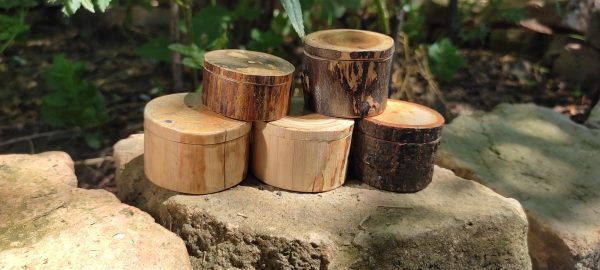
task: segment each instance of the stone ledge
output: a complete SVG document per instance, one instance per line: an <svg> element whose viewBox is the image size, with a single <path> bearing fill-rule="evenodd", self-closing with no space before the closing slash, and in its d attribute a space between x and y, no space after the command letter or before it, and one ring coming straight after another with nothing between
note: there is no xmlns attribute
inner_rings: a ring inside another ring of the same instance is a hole
<svg viewBox="0 0 600 270"><path fill-rule="evenodd" d="M172 233L155 223L153 218L143 211L121 203L113 194L103 190L87 190L78 188L71 158L64 152L47 152L35 155L0 155L0 200L3 204L0 210L0 269L190 269L190 264L188 254L182 241Z"/></svg>
<svg viewBox="0 0 600 270"><path fill-rule="evenodd" d="M529 237L529 247L535 269L600 269L600 176L600 131L574 123L569 118L550 109L530 104L501 104L492 111L487 113L480 112L470 116L460 116L445 128L437 159L439 165L453 170L460 176L482 183L500 194L519 200L527 213L530 226Z"/></svg>
<svg viewBox="0 0 600 270"><path fill-rule="evenodd" d="M220 193L199 196L183 195L157 187L146 179L143 172L143 135L135 135L117 143L115 149L119 198L152 214L162 224L183 238L192 257L192 265L197 269L237 268L242 269L345 269L349 268L362 269L435 268L446 269L491 268L526 269L531 267L526 244L527 222L522 208L515 200L505 198L474 182L462 179L447 170L436 167L432 184L423 191L413 194L398 194L377 190L354 181L332 191L318 194L306 194L282 191L249 179L238 186Z"/></svg>

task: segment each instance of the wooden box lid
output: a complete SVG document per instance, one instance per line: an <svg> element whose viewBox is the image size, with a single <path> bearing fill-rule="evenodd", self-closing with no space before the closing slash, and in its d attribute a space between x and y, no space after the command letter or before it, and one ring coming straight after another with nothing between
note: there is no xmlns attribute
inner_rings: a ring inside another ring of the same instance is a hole
<svg viewBox="0 0 600 270"><path fill-rule="evenodd" d="M378 139L394 142L409 143L425 143L435 141L440 137L442 128L444 123L444 118L436 111L425 106L409 102L392 99L388 99L385 111L380 115L363 119L358 122L358 129L365 134Z"/></svg>
<svg viewBox="0 0 600 270"><path fill-rule="evenodd" d="M392 38L386 35L370 31L350 29L335 29L333 30L325 30L312 33L306 36L304 42L304 50L306 54L317 57L334 60L382 60L390 58L394 51L394 42Z"/></svg>
<svg viewBox="0 0 600 270"><path fill-rule="evenodd" d="M236 139L248 133L251 129L253 123L240 121L228 118L207 110L202 104L200 95L193 93L178 93L159 97L154 99L147 104L144 111L144 126L146 131L170 141L191 144L217 144Z"/></svg>
<svg viewBox="0 0 600 270"><path fill-rule="evenodd" d="M256 128L261 131L266 135L275 136L287 139L294 140L332 141L341 139L346 137L352 133L354 120L334 118L314 113L310 114L300 115L289 115L276 121L268 122L264 122L260 121L256 122Z"/></svg>
<svg viewBox="0 0 600 270"><path fill-rule="evenodd" d="M217 50L206 53L204 57L204 69L212 73L234 81L241 82L264 85L277 85L285 83L293 79L293 74L295 67L287 61L281 58L268 54L259 52L233 49L226 49L224 50Z"/></svg>

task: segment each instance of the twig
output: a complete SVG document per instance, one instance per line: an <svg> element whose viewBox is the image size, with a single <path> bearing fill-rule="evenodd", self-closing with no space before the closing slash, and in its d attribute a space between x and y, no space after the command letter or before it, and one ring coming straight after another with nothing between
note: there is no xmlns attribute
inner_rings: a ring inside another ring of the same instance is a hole
<svg viewBox="0 0 600 270"><path fill-rule="evenodd" d="M106 161L111 161L113 160L112 156L103 156L101 157L93 158L82 160L78 160L73 163L76 165L95 166L99 166Z"/></svg>
<svg viewBox="0 0 600 270"><path fill-rule="evenodd" d="M179 18L179 5L175 1L171 1L170 20L169 31L170 29L170 41L176 43L180 42L180 34L178 26ZM171 68L174 84L174 90L179 91L183 90L182 68L181 63L181 55L177 52L172 52L172 63Z"/></svg>
<svg viewBox="0 0 600 270"><path fill-rule="evenodd" d="M19 137L7 140L1 143L0 142L0 147L1 147L21 142L40 138L57 136L59 135L63 135L75 132L78 129L71 129L67 130L58 130L40 133L28 135L28 136Z"/></svg>

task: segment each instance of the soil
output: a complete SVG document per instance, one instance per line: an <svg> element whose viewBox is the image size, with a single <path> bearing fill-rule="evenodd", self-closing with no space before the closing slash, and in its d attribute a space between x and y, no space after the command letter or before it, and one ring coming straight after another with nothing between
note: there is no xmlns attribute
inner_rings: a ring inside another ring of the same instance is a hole
<svg viewBox="0 0 600 270"><path fill-rule="evenodd" d="M0 57L0 115L0 153L36 153L53 150L66 151L75 160L79 186L86 188L102 188L115 192L114 167L112 160L112 145L131 134L143 131L143 110L145 103L155 97L173 92L170 64L142 58L134 50L154 35L153 31L128 30L121 26L89 19L90 15L85 13L79 14L68 20L62 17L58 10L50 10L38 15L28 37L13 44ZM568 115L576 122L583 122L592 107L598 100L599 87L588 89L578 89L554 78L533 62L523 58L480 50L462 51L469 63L467 68L459 72L452 83L440 86L449 118L477 110L489 110L499 103L506 102L514 103L531 102L552 108ZM111 120L97 130L102 136L102 145L99 149L89 148L79 131L71 129L54 129L43 121L40 114L41 97L51 91L45 84L43 74L56 54L64 54L68 59L86 62L84 78L93 82L101 91L105 98ZM428 100L424 94L424 80L415 79L410 85L417 97L417 102L439 109L439 102ZM294 53L291 63L299 63L301 50L287 48ZM184 88L191 89L190 79L185 77Z"/></svg>

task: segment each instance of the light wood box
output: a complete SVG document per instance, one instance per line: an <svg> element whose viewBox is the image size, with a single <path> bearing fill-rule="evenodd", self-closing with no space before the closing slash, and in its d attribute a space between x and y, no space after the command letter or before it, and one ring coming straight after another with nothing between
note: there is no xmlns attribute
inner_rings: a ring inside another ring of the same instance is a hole
<svg viewBox="0 0 600 270"><path fill-rule="evenodd" d="M348 29L336 29L315 32L307 35L304 41L304 69L302 73L303 86L305 98L308 108L318 113L334 117L351 118L363 118L381 114L385 109L388 92L394 47L394 41L390 36L368 31Z"/></svg>
<svg viewBox="0 0 600 270"><path fill-rule="evenodd" d="M221 191L236 185L246 177L248 164L250 133L252 124L227 118L207 110L200 102L200 96L196 94L181 93L158 97L147 104L144 111L144 128L145 132L144 155L144 171L149 180L160 187L179 192L194 194L203 194Z"/></svg>
<svg viewBox="0 0 600 270"><path fill-rule="evenodd" d="M358 121L351 153L351 165L358 177L364 182L379 189L403 193L414 192L424 189L432 180L434 165L435 153L440 141L444 118L436 111L418 104L398 100L388 99L386 111L377 116L363 119Z"/></svg>
<svg viewBox="0 0 600 270"><path fill-rule="evenodd" d="M270 121L280 119L288 113L291 85L293 78L294 66L285 60L275 56L264 53L242 50L218 50L205 53L203 72L203 102L208 109L228 117L245 121L252 121L259 120Z"/></svg>
<svg viewBox="0 0 600 270"><path fill-rule="evenodd" d="M252 155L252 172L257 178L270 185L287 190L302 192L320 192L335 189L344 183L346 175L348 158L352 136L354 121L346 119L338 119L312 113L303 115L287 116L279 120L271 122L255 121Z"/></svg>

